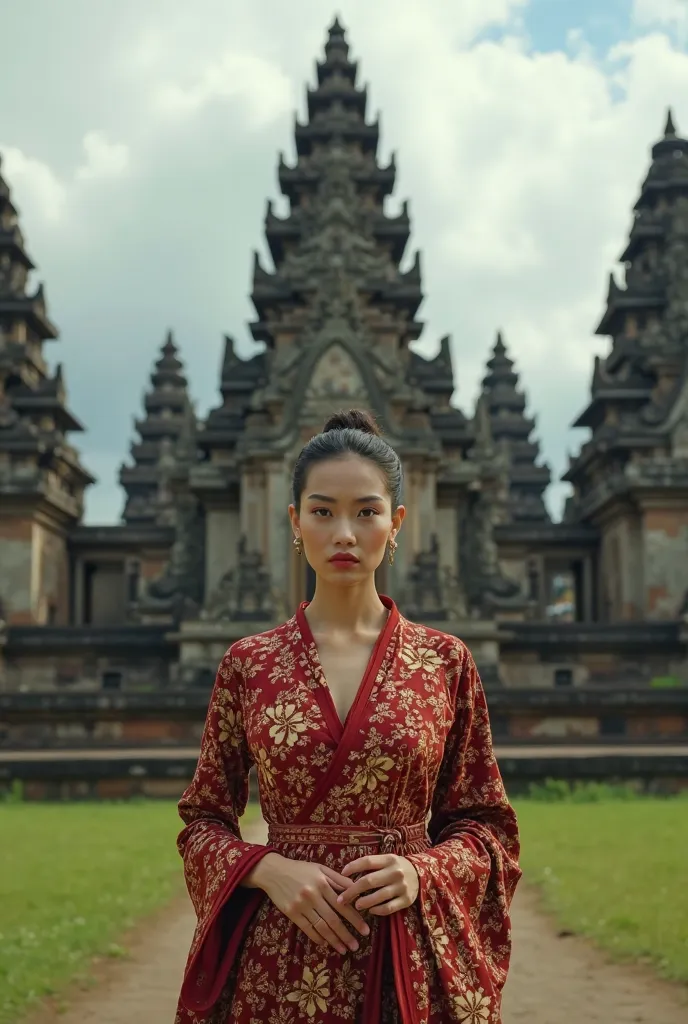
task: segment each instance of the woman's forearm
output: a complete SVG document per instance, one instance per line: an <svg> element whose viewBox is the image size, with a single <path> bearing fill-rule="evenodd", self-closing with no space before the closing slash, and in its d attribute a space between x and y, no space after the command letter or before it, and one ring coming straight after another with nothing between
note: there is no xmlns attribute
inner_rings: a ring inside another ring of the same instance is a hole
<svg viewBox="0 0 688 1024"><path fill-rule="evenodd" d="M280 862L287 859L274 852L270 852L263 856L253 869L241 880L240 886L251 889L265 889L269 881L280 868Z"/></svg>

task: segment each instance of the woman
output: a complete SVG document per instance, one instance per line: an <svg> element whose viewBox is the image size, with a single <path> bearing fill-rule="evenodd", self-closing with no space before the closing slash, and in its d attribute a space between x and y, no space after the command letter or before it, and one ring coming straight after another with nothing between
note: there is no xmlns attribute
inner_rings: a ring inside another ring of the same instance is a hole
<svg viewBox="0 0 688 1024"><path fill-rule="evenodd" d="M176 1024L393 1024L500 1024L500 996L510 957L509 905L519 877L517 824L493 756L485 697L472 657L458 638L408 621L375 588L374 575L387 550L392 563L405 512L401 502L401 463L366 412L336 414L302 451L295 466L290 514L295 546L317 574L314 598L284 625L233 644L220 665L210 705L196 774L179 805L185 826L178 843L198 921L182 989ZM249 767L257 766L262 809L269 826L267 846L242 841L238 821L247 804Z"/></svg>

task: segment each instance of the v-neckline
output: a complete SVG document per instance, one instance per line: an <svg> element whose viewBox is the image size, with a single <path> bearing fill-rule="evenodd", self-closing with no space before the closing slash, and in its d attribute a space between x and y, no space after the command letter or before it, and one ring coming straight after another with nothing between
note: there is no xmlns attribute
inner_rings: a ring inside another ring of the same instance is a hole
<svg viewBox="0 0 688 1024"><path fill-rule="evenodd" d="M305 614L305 610L311 602L302 602L296 613L296 619L309 659L317 677L318 683L316 694L330 729L338 744L359 710L366 703L388 646L391 636L399 618L399 614L394 602L384 595L379 595L382 603L389 611L387 618L381 629L373 647L364 672L346 716L343 722L338 711L321 662L318 647Z"/></svg>

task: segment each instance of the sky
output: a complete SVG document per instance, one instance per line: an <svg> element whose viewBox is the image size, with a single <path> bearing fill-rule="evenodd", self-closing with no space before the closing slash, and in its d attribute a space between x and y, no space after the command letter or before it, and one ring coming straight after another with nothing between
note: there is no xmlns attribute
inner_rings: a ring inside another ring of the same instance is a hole
<svg viewBox="0 0 688 1024"><path fill-rule="evenodd" d="M501 328L537 421L536 433L556 481L586 435L569 427L587 402L594 355L609 347L593 333L603 309L608 277L623 249L652 143L661 136L668 105L688 134L688 0L393 0L283 1L277 0L97 0L24 0L3 10L3 88L0 92L0 150L32 258L46 287L49 311L61 338L44 346L51 365L62 361L72 409L87 429L73 437L97 483L87 494L87 522L117 523L124 505L116 474L128 451L153 362L170 327L180 347L200 416L217 403L223 334L231 334L245 356L255 349L246 325L253 317L249 294L254 249L270 264L262 232L267 199L279 200L276 173L279 151L292 159L294 113L304 116L304 95L335 12L345 24L362 82L369 83L370 115L381 112L383 163L394 150L400 174L390 213L408 198L413 228L409 254L421 250L425 300L419 314L426 326L418 350L432 357L445 333L452 336L457 406L471 412L497 330ZM557 515L567 488L558 482L548 494Z"/></svg>

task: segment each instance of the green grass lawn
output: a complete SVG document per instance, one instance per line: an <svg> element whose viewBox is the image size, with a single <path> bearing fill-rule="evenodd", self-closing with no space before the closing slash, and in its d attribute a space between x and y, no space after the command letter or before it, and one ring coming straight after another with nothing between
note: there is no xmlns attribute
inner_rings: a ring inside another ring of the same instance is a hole
<svg viewBox="0 0 688 1024"><path fill-rule="evenodd" d="M663 976L688 983L688 801L642 799L594 803L517 801L522 837L522 865L525 879L541 886L545 904L564 928L589 937L617 958L648 962Z"/></svg>
<svg viewBox="0 0 688 1024"><path fill-rule="evenodd" d="M88 976L88 963L94 955L121 957L127 953L117 942L128 928L184 890L182 864L174 842L182 826L174 802L151 802L74 804L0 803L0 1024L15 1024L22 1011L40 998L58 994L69 981ZM251 807L244 820L247 824L257 814Z"/></svg>
<svg viewBox="0 0 688 1024"><path fill-rule="evenodd" d="M95 955L121 957L127 952L118 944L127 928L183 890L181 864L174 842L180 826L174 803L147 802L127 804L0 804L0 1024L15 1024L27 1006L44 996L58 994L71 979L88 976L89 959ZM522 801L517 802L523 839L522 863L528 880L542 886L546 906L554 912L562 926L591 938L618 957L648 960L664 975L688 983L688 800L656 800L607 801L587 804ZM257 814L251 807L246 823Z"/></svg>
<svg viewBox="0 0 688 1024"><path fill-rule="evenodd" d="M14 1024L22 1010L37 998L56 993L68 980L88 973L88 961L93 955L120 956L126 953L116 943L126 928L182 890L181 861L175 847L175 837L181 826L174 803L147 802L126 804L0 804L0 1024Z"/></svg>

